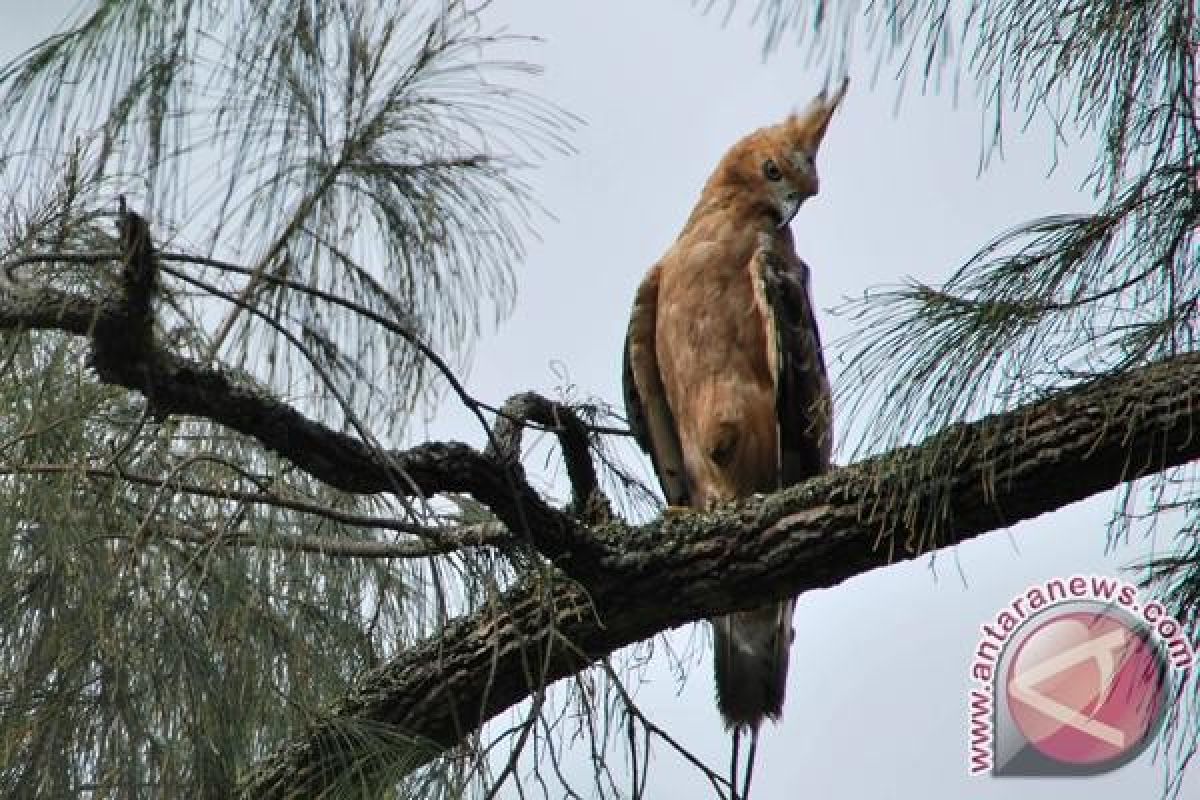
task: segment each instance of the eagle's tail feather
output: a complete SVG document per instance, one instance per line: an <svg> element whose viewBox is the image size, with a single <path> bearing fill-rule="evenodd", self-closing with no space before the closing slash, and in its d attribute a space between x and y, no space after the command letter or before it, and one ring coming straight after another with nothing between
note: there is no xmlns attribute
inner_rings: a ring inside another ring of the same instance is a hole
<svg viewBox="0 0 1200 800"><path fill-rule="evenodd" d="M790 599L746 612L737 612L713 620L715 678L718 707L728 729L737 726L757 729L764 717L778 719L782 713L792 632L792 618L795 600Z"/></svg>
<svg viewBox="0 0 1200 800"><path fill-rule="evenodd" d="M785 692L795 599L788 600L746 612L738 612L712 620L714 631L714 663L718 707L727 727L733 729L733 761L731 767L731 787L735 797L745 798L748 792L759 727L764 717L776 720L781 716ZM736 779L739 740L743 728L752 732L744 783L740 795Z"/></svg>

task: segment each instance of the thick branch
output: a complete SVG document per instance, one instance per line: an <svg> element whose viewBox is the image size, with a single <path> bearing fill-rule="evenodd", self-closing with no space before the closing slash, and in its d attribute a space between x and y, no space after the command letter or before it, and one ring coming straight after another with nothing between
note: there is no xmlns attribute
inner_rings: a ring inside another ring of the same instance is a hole
<svg viewBox="0 0 1200 800"><path fill-rule="evenodd" d="M147 337L132 337L133 345L152 348L129 359L101 359L96 368L103 380L145 393L156 412L200 416L253 437L330 486L348 491L417 494L466 491L490 507L503 523L560 566L562 574L516 588L362 679L358 689L286 749L259 765L242 786L245 796L291 797L315 794L350 769L370 768L362 753L347 753L338 721L348 717L388 724L439 751L537 689L539 683L568 675L620 647L673 627L813 588L828 587L863 571L1044 513L1131 479L1200 457L1200 355L1185 356L1068 391L1016 411L946 430L916 448L905 448L738 507L633 529L617 524L587 528L547 504L527 483L511 453L484 454L458 443L433 443L402 451L386 451L310 420L296 410L215 370L144 344ZM132 311L117 300L90 301L56 291L14 288L11 280L0 288L0 328L51 328L92 337L95 351ZM566 439L563 450L581 450Z"/></svg>
<svg viewBox="0 0 1200 800"><path fill-rule="evenodd" d="M90 336L93 343L92 362L101 380L145 394L156 415L178 414L204 418L252 437L333 488L356 493L391 493L403 496L428 496L441 492L466 492L487 506L508 527L552 560L595 561L594 543L572 516L550 506L526 481L519 462L482 453L461 442L429 443L406 450L387 450L309 419L296 409L218 369L213 369L159 348L150 336L130 336L132 330L145 330L129 322L143 310L132 292L129 304L112 297L94 301L54 289L22 287L9 278L0 288L0 329L20 330L45 329Z"/></svg>
<svg viewBox="0 0 1200 800"><path fill-rule="evenodd" d="M729 510L657 522L636 530L617 525L596 529L597 537L611 542L611 552L590 572L575 570L576 582L561 579L515 588L489 607L453 622L440 634L363 677L357 690L330 711L331 722L314 726L247 776L242 788L246 797L292 797L313 795L348 768L362 769L361 753L351 755L338 745L338 719L349 717L391 724L437 749L454 745L468 732L537 689L530 666L545 664L549 681L568 675L621 647L682 624L749 607L808 589L829 587L862 572L1060 508L1117 484L1200 458L1200 356L1185 356L1077 388L1008 413L946 430L917 447L902 449Z"/></svg>

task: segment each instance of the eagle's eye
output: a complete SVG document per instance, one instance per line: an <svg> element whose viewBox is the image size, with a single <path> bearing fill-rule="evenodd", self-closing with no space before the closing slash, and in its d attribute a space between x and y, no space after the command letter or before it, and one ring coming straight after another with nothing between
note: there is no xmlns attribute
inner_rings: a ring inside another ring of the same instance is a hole
<svg viewBox="0 0 1200 800"><path fill-rule="evenodd" d="M773 160L769 159L763 163L763 173L766 179L773 182L783 179L783 172Z"/></svg>

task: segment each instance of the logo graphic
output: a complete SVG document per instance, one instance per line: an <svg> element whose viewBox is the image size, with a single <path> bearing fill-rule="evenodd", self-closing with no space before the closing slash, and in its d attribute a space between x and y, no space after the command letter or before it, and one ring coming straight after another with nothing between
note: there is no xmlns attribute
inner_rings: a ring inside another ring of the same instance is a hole
<svg viewBox="0 0 1200 800"><path fill-rule="evenodd" d="M969 696L970 734L969 769L972 774L991 773L998 776L1075 776L1099 774L1118 768L1141 754L1157 733L1173 697L1174 671L1190 669L1195 655L1179 624L1157 603L1138 604L1137 587L1109 578L1077 576L1030 588L982 628L971 674L977 684Z"/></svg>

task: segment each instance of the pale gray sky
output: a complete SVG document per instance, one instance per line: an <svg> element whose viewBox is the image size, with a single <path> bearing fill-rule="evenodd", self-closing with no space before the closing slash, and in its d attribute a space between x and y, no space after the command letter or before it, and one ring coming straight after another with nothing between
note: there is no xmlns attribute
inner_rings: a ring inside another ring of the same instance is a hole
<svg viewBox="0 0 1200 800"><path fill-rule="evenodd" d="M541 203L558 219L540 221L527 261L520 265L516 314L480 342L467 385L474 395L496 402L525 387L549 391L561 382L553 365L562 363L580 392L619 401L621 347L631 295L644 272L673 240L708 174L728 146L758 126L776 122L819 90L821 77L805 65L804 53L789 44L764 63L760 30L750 28L746 12L722 29L720 15L702 17L686 2L509 0L491 12L514 32L536 34L547 41L520 54L548 70L535 84L540 93L587 121L573 139L579 154L555 159L528 177ZM1068 573L1111 573L1148 555L1153 544L1140 540L1107 551L1104 529L1112 500L1099 498L924 559L878 571L800 599L785 719L763 729L754 798L971 797L1028 800L1154 797L1163 788L1164 768L1147 754L1112 774L1084 779L969 779L966 758L968 669L980 625L1029 584ZM1044 124L1010 135L1004 161L977 177L982 122L974 101L907 95L895 114L895 87L886 80L870 86L870 60L860 57L851 66L851 91L835 119L819 157L823 192L802 209L793 225L799 252L812 267L815 299L823 311L862 290L913 276L936 283L997 233L1041 214L1087 210L1090 199L1078 192L1088 153L1070 153L1049 178L1051 132ZM713 705L707 656L679 691L662 658L653 663L637 695L647 712L718 771L725 770L729 745ZM35 5L4 0L0 58L6 58L55 25L70 2L47 0ZM650 797L707 797L704 779L657 745ZM449 402L423 435L481 442L478 428ZM819 313L826 343L851 332L852 321ZM580 787L588 786L586 755L581 749L568 763ZM682 650L693 633L683 629L672 636Z"/></svg>

